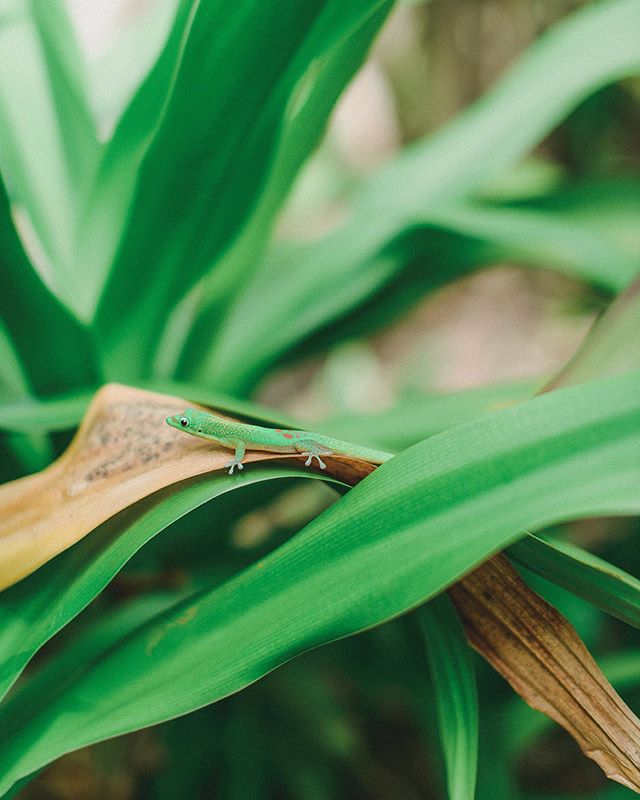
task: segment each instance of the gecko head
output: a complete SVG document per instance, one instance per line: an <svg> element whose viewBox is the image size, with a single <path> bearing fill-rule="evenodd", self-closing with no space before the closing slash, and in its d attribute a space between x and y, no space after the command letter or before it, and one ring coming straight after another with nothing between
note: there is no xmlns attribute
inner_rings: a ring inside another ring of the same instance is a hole
<svg viewBox="0 0 640 800"><path fill-rule="evenodd" d="M166 418L167 424L177 429L186 431L197 435L199 432L198 427L202 413L191 408L185 410L182 414L177 414Z"/></svg>

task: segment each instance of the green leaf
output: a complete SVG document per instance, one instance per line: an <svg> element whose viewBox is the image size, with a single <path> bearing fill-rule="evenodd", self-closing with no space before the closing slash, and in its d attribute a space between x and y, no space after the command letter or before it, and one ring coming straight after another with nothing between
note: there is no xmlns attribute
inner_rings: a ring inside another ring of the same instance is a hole
<svg viewBox="0 0 640 800"><path fill-rule="evenodd" d="M627 286L640 269L640 260L635 247L621 248L607 229L594 225L592 202L597 203L604 194L610 195L612 191L611 183L600 186L594 185L590 194L583 194L585 204L570 215L562 214L561 209L543 210L521 204L516 207L483 206L478 204L447 206L429 213L429 224L478 242L478 261L486 263L499 261L506 258L523 264L553 268L614 292L619 291ZM640 212L640 201L635 211Z"/></svg>
<svg viewBox="0 0 640 800"><path fill-rule="evenodd" d="M350 221L339 233L342 238L348 229L352 235L365 220L363 215L377 211L376 217L383 229L371 234L368 250L373 253L401 227L420 217L436 203L470 195L486 186L519 160L585 98L604 86L640 71L640 55L636 46L640 22L640 8L634 0L606 0L600 3L587 5L549 30L532 45L497 86L436 135L408 147L390 164L364 185ZM367 215L369 231L376 228ZM393 193L393 204L388 203L390 188ZM552 80L540 80L541 75L553 76ZM612 36L602 37L605 28Z"/></svg>
<svg viewBox="0 0 640 800"><path fill-rule="evenodd" d="M63 148L65 166L74 195L74 211L81 204L95 172L101 152L101 146L97 138L96 126L89 107L87 88L84 84L87 68L77 43L64 4L61 0L50 0L45 4L35 0L26 0L40 44L48 77L48 83L55 109L60 141Z"/></svg>
<svg viewBox="0 0 640 800"><path fill-rule="evenodd" d="M0 264L3 276L3 286L0 292L0 319L18 357L23 371L31 389L38 394L63 392L78 387L94 386L98 381L97 371L93 356L93 350L89 332L45 286L34 270L25 253L13 225L8 198L0 181Z"/></svg>
<svg viewBox="0 0 640 800"><path fill-rule="evenodd" d="M44 468L52 460L53 455L48 437L28 428L29 434L17 434L13 431L25 429L19 424L4 429L9 435L0 437L0 482L16 478L23 474ZM22 403L24 398L28 397L30 389L17 355L0 318L0 415L2 408Z"/></svg>
<svg viewBox="0 0 640 800"><path fill-rule="evenodd" d="M46 258L57 291L73 307L75 296L70 287L78 276L77 265L73 258L77 213L98 161L100 149L82 83L83 65L63 4L59 0L43 3L36 0L9 0L6 16L0 24L0 57L3 67L0 79L0 168L14 200L25 208Z"/></svg>
<svg viewBox="0 0 640 800"><path fill-rule="evenodd" d="M550 213L565 220L588 225L589 229L604 235L609 239L614 251L634 255L640 247L640 232L637 221L640 210L640 181L632 178L626 179L618 178L584 182L566 186L536 197L529 197L511 205L517 209L521 205L534 210Z"/></svg>
<svg viewBox="0 0 640 800"><path fill-rule="evenodd" d="M90 402L94 392L73 392L48 398L43 401L28 397L24 397L13 401L5 401L0 404L0 429L9 432L25 426L35 432L53 432L70 430L78 426L86 409Z"/></svg>
<svg viewBox="0 0 640 800"><path fill-rule="evenodd" d="M29 392L29 387L22 368L19 357L0 317L0 397L3 403L25 397Z"/></svg>
<svg viewBox="0 0 640 800"><path fill-rule="evenodd" d="M0 698L4 696L38 649L87 606L102 590L132 556L148 541L178 519L204 503L229 491L261 481L284 477L299 477L299 473L281 468L260 468L244 472L233 484L220 474L185 482L178 491L174 486L159 492L119 514L99 527L83 540L27 578L0 594Z"/></svg>
<svg viewBox="0 0 640 800"><path fill-rule="evenodd" d="M319 81L326 66L322 59L337 41L346 39L374 14L380 24L390 1L344 0L294 2L284 0L264 5L247 0L231 6L218 2L201 3L196 8L169 97L141 166L127 223L96 317L109 361L116 366L120 376L126 367L135 375L146 373L169 308L176 304L235 239L261 196L278 150L283 124L305 104L309 81ZM293 174L309 139L313 142L317 134L297 125L292 121L301 138L292 149ZM334 100L337 88L331 85L329 95ZM359 51L354 70L363 54ZM130 312L121 314L125 304Z"/></svg>
<svg viewBox="0 0 640 800"><path fill-rule="evenodd" d="M137 627L145 623L148 619L171 608L187 592L184 590L171 593L149 594L131 602L124 606L92 618L90 613L88 623L83 619L79 620L80 633L75 632L65 644L65 649L71 662L82 659L93 660ZM26 678L26 686L20 685L16 691L18 695L26 689L30 692L46 691L45 680L53 678L57 684L63 684L67 678L64 660L57 659L51 662L47 669ZM54 613L64 609L64 604L54 603ZM6 690L3 686L3 695Z"/></svg>
<svg viewBox="0 0 640 800"><path fill-rule="evenodd" d="M474 669L469 648L462 625L448 597L444 593L423 606L417 613L425 639L426 650L433 682L439 729L446 765L448 796L450 800L474 800L478 753L479 713Z"/></svg>
<svg viewBox="0 0 640 800"><path fill-rule="evenodd" d="M621 569L575 545L557 540L545 539L530 534L509 548L509 554L519 563L536 573L595 605L604 611L636 627L640 628L640 581Z"/></svg>
<svg viewBox="0 0 640 800"><path fill-rule="evenodd" d="M517 538L523 529L539 529L571 518L636 513L640 510L640 372L547 394L450 430L415 445L380 467L286 544L223 585L199 592L115 643L98 658L67 663L65 684L53 684L41 676L43 691L30 694L27 687L0 711L0 790L63 753L89 743L180 715L237 691L304 650L378 624L423 603L493 553ZM64 651L46 669L59 670Z"/></svg>

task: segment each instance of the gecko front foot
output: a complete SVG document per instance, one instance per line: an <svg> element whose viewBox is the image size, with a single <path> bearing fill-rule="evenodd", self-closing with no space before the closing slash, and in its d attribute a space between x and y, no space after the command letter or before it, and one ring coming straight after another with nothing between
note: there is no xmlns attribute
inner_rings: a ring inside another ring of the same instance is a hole
<svg viewBox="0 0 640 800"><path fill-rule="evenodd" d="M243 470L243 466L242 462L236 459L232 459L231 461L227 462L224 466L225 469L228 468L228 474L232 476L235 466L239 470Z"/></svg>

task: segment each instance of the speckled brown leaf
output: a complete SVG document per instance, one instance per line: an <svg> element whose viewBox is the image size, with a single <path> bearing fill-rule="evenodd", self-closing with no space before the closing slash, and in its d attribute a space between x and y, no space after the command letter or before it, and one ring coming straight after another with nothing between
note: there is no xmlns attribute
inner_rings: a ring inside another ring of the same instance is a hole
<svg viewBox="0 0 640 800"><path fill-rule="evenodd" d="M102 388L95 396L74 439L66 451L57 461L41 472L0 486L0 589L15 583L88 534L100 524L126 507L169 485L197 475L222 469L231 452L203 440L182 434L165 424L165 418L190 406L204 408L188 400L113 384ZM326 475L353 485L372 470L373 464L342 456L332 456L326 460ZM245 463L266 460L295 459L303 464L304 456L261 452L247 452Z"/></svg>

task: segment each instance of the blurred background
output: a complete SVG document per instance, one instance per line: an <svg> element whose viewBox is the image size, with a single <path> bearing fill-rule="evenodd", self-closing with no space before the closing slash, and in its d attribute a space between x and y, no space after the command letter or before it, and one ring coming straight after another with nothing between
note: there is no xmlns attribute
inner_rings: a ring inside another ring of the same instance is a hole
<svg viewBox="0 0 640 800"><path fill-rule="evenodd" d="M602 304L601 299L585 290L583 284L549 271L519 269L517 264L496 263L432 296L382 333L337 348L323 360L304 360L295 368L270 376L256 399L302 418L324 418L335 413L358 412L364 403L371 411L389 408L404 390L450 390L516 379L545 380L571 356ZM517 57L541 32L582 4L584 0L435 0L399 4L383 29L366 64L338 103L322 146L303 171L279 223L279 233L288 240L321 236L342 220L349 203L349 195L360 179L405 145L437 129L490 88ZM528 159L492 190L496 197L539 194L568 179L625 176L640 172L640 89L637 81L608 87L576 110ZM66 0L92 71L95 110L106 136L114 121L162 42L172 18L176 0L112 0L108 3L86 0ZM100 90L115 73L122 92L116 98Z"/></svg>
<svg viewBox="0 0 640 800"><path fill-rule="evenodd" d="M65 756L18 795L26 800L169 800L169 798L418 800L444 797L434 711L422 654L411 649L413 622L403 619L303 656L240 694L181 719ZM607 299L585 284L543 269L522 270L518 264L496 263L431 295L382 331L343 343L321 356L306 355L295 365L271 373L255 399L305 420L391 408L399 397L410 393L479 387L504 381L541 386L572 354ZM586 0L432 0L397 4L363 68L339 102L321 147L307 164L279 221L279 235L296 240L325 234L346 215L350 194L362 178L406 144L436 130L489 89L531 41ZM609 782L580 754L573 741L525 707L502 680L478 659L483 733L478 797L486 800L579 797L612 800L633 795ZM497 197L541 194L568 178L640 176L640 83L632 79L600 91L572 113L518 168L490 191ZM105 136L151 63L171 23L176 0L66 0L89 64L94 110ZM261 496L252 502L260 510L249 511L231 526L229 547L235 547L238 559L254 560L267 536L271 547L332 501L326 486L287 488L295 493L295 519L285 513L286 502L263 505ZM595 652L612 651L634 642L628 628L561 590L531 579L569 617ZM630 523L607 521L572 526L572 536L597 548L616 563L626 538L634 534ZM133 562L109 590L111 602L144 590L154 544L146 548L144 566ZM179 565L180 522L156 546L158 563ZM152 574L152 582L179 581L180 566ZM637 574L640 558L625 551L625 569ZM207 530L206 509L194 512ZM250 510L251 491L242 496ZM117 94L101 90L113 83Z"/></svg>

